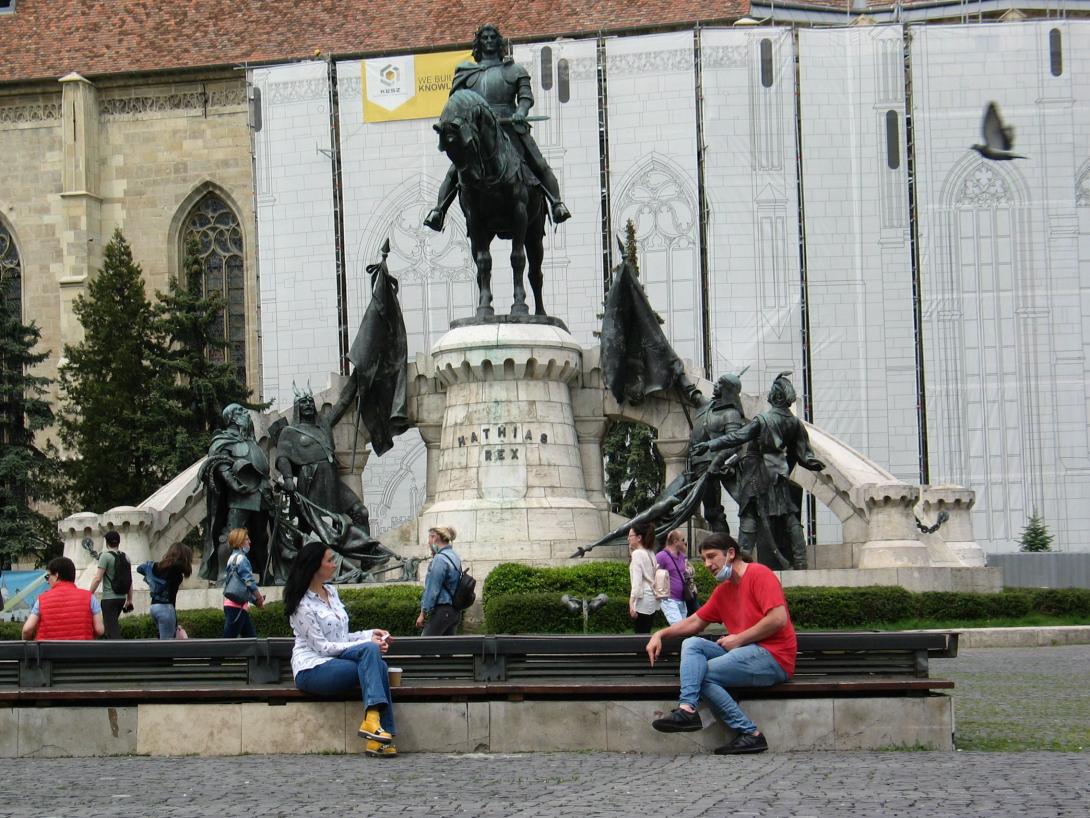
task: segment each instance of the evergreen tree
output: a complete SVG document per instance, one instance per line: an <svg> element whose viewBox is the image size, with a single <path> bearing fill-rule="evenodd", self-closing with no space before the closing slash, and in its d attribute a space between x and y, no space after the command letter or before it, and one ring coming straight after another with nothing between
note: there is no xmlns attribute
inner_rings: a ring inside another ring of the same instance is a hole
<svg viewBox="0 0 1090 818"><path fill-rule="evenodd" d="M64 348L65 363L60 372L63 402L59 425L60 438L71 456L66 462L71 502L83 509L103 511L118 505L137 505L157 488L158 470L153 459L159 448L148 443L163 433L162 418L151 410L156 404L156 374L151 362L157 356L154 311L144 292L141 268L133 262L131 248L118 228L105 249L103 268L89 285L87 293L77 298L72 309L85 331L84 341Z"/></svg>
<svg viewBox="0 0 1090 818"><path fill-rule="evenodd" d="M1053 538L1043 520L1034 509L1020 538L1020 551L1029 553L1050 552Z"/></svg>
<svg viewBox="0 0 1090 818"><path fill-rule="evenodd" d="M605 489L613 511L625 517L632 517L647 508L664 486L664 462L654 443L657 436L656 430L644 424L621 421L611 424L603 443L603 453L605 461ZM638 279L637 244L635 226L631 219L626 224L625 255ZM664 320L655 313L660 323Z"/></svg>
<svg viewBox="0 0 1090 818"><path fill-rule="evenodd" d="M55 525L34 507L37 503L54 501L59 487L59 467L52 446L40 447L35 444L35 434L52 425L55 417L45 396L52 382L49 378L33 375L30 370L47 358L49 352L33 352L40 339L40 331L33 323L24 325L13 312L5 293L0 292L0 567L14 559L33 552L41 562L59 553L60 543Z"/></svg>
<svg viewBox="0 0 1090 818"><path fill-rule="evenodd" d="M157 293L158 303L155 309L158 342L153 362L162 380L156 392L157 413L163 417L164 428L172 432L153 442L156 463L161 467L163 481L168 480L206 454L213 431L222 425L221 414L223 407L231 403L246 404L251 392L238 378L236 369L226 354L212 356L211 351L217 347L223 348L222 332L218 331L226 303L221 294L213 292L206 298L201 291L202 264L197 237L190 235L186 240L182 277L170 277L167 293Z"/></svg>

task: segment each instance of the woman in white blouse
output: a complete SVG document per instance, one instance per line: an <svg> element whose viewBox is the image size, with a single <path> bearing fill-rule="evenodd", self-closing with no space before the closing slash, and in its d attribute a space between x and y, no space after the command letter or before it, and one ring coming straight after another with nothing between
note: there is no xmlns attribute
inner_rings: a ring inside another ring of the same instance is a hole
<svg viewBox="0 0 1090 818"><path fill-rule="evenodd" d="M328 584L337 571L333 552L320 542L312 542L303 547L293 564L284 588L283 602L296 638L291 661L296 688L316 695L335 695L354 690L361 690L365 714L357 734L368 740L364 753L377 757L393 757L398 754L392 740L395 733L392 703L386 664L381 655L387 651L392 639L387 631L377 629L349 632L347 614L334 585Z"/></svg>

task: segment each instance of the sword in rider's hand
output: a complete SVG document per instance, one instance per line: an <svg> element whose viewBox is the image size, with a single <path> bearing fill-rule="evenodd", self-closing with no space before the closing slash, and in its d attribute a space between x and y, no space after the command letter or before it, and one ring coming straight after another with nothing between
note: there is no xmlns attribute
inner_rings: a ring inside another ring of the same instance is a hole
<svg viewBox="0 0 1090 818"><path fill-rule="evenodd" d="M521 121L526 122L534 122L547 121L552 117L545 115L525 116ZM506 125L516 124L514 119L511 117L496 117L497 124Z"/></svg>

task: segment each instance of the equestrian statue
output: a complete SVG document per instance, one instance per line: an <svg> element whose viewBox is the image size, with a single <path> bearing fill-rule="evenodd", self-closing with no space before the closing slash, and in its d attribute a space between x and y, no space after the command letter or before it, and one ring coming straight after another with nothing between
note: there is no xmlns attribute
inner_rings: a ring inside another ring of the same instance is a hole
<svg viewBox="0 0 1090 818"><path fill-rule="evenodd" d="M455 70L450 97L434 129L439 135L439 147L453 163L440 188L438 205L424 219L425 226L442 231L447 209L457 194L466 221L479 287L477 318L493 317L490 244L495 237L510 239L514 292L511 315L529 315L523 278L529 262L529 279L535 301L535 315L546 316L541 297L543 246L547 202L552 221L559 224L571 216L560 196L557 180L530 133L528 112L533 103L529 73L509 57L507 45L496 26L487 23L478 29L474 42L474 61L461 64Z"/></svg>

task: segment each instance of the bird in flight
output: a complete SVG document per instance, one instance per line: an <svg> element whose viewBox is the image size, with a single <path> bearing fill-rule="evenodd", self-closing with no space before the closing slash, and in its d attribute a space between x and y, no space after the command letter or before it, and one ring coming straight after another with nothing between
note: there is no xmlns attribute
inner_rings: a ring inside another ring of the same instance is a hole
<svg viewBox="0 0 1090 818"><path fill-rule="evenodd" d="M989 102L985 110L982 126L982 136L985 144L975 144L970 147L988 160L1003 161L1014 159L1023 159L1027 157L1011 152L1014 142L1014 131L1013 127L1005 125L1000 117L998 109L995 102Z"/></svg>

